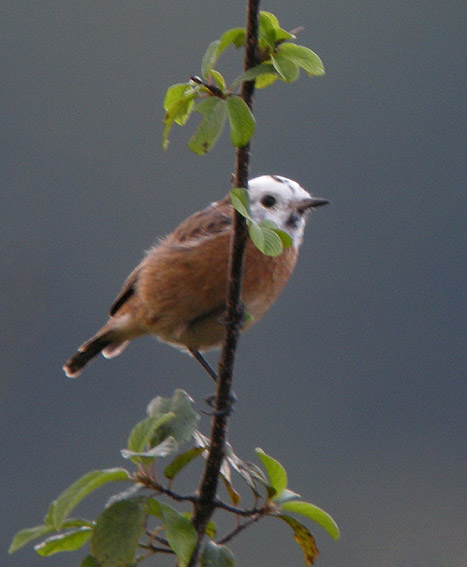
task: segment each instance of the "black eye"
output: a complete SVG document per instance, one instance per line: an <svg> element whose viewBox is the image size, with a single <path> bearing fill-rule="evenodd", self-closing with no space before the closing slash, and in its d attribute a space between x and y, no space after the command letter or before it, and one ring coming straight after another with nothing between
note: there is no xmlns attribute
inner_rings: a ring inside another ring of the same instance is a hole
<svg viewBox="0 0 467 567"><path fill-rule="evenodd" d="M264 207L269 208L273 208L277 201L275 197L271 195L266 195L261 199L261 203Z"/></svg>

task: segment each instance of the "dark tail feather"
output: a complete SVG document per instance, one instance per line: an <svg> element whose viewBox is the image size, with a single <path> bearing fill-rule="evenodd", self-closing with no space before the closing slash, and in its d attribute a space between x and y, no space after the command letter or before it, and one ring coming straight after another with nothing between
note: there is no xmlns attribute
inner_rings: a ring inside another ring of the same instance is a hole
<svg viewBox="0 0 467 567"><path fill-rule="evenodd" d="M82 345L79 349L67 362L63 367L63 369L68 377L73 378L77 378L85 366L98 354L104 349L114 342L111 337L112 333L108 331L97 335Z"/></svg>

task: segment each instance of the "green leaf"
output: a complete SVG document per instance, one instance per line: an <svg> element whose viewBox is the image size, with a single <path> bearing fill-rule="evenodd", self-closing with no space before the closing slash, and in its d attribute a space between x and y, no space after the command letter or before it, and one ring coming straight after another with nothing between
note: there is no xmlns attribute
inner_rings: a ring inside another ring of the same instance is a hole
<svg viewBox="0 0 467 567"><path fill-rule="evenodd" d="M175 84L168 88L164 101L164 108L167 112L164 121L169 120L174 121L178 124L181 125L185 124L191 112L194 103L193 101L199 94L190 83L183 83L181 84Z"/></svg>
<svg viewBox="0 0 467 567"><path fill-rule="evenodd" d="M44 536L54 531L54 527L48 524L45 524L22 530L15 535L8 551L11 554L36 539ZM76 519L69 519L63 523L62 528L83 527L93 528L94 524L89 520L74 518Z"/></svg>
<svg viewBox="0 0 467 567"><path fill-rule="evenodd" d="M181 389L177 389L172 398L163 398L159 396L152 400L148 406L147 410L148 416L155 416L171 412L175 414L175 418L158 428L153 444L156 445L160 443L168 437L172 436L179 445L190 439L198 424L200 417L192 408L193 401L189 395Z"/></svg>
<svg viewBox="0 0 467 567"><path fill-rule="evenodd" d="M132 460L133 462L147 464L151 462L156 458L165 457L176 452L178 449L178 445L173 437L169 437L149 450L140 452L135 452L127 450L120 450L123 458Z"/></svg>
<svg viewBox="0 0 467 567"><path fill-rule="evenodd" d="M243 147L250 141L255 129L255 120L249 108L242 98L236 96L229 96L226 100L227 110L229 119L231 140L235 147Z"/></svg>
<svg viewBox="0 0 467 567"><path fill-rule="evenodd" d="M272 51L275 47L276 43L276 36L275 29L280 27L277 18L272 14L261 10L259 20L259 28L258 32L260 41L263 41Z"/></svg>
<svg viewBox="0 0 467 567"><path fill-rule="evenodd" d="M91 536L93 529L88 527L82 527L65 533L56 535L49 538L43 542L35 546L34 548L37 553L42 556L49 556L59 552L74 551L82 547L88 540Z"/></svg>
<svg viewBox="0 0 467 567"><path fill-rule="evenodd" d="M235 563L235 559L231 550L224 545L219 545L212 541L208 541L204 547L200 559L200 563L201 567L234 567Z"/></svg>
<svg viewBox="0 0 467 567"><path fill-rule="evenodd" d="M46 524L24 529L20 531L15 535L9 548L7 553L11 554L18 550L37 538L43 537L55 530L52 526Z"/></svg>
<svg viewBox="0 0 467 567"><path fill-rule="evenodd" d="M283 248L281 239L275 231L266 226L259 224L254 221L250 221L249 226L249 235L252 241L262 254L273 257L280 255L283 251Z"/></svg>
<svg viewBox="0 0 467 567"><path fill-rule="evenodd" d="M293 244L293 240L291 236L286 232L278 228L278 226L273 221L269 220L264 220L260 222L260 226L269 228L278 235L281 240L282 244L284 248L290 248Z"/></svg>
<svg viewBox="0 0 467 567"><path fill-rule="evenodd" d="M272 56L271 59L274 67L281 76L287 82L293 82L298 78L299 74L299 68L296 62L282 53L283 52L277 52L276 55Z"/></svg>
<svg viewBox="0 0 467 567"><path fill-rule="evenodd" d="M270 74L266 74L259 76L256 80L255 85L257 89L263 89L269 86L281 78L279 74L275 71L276 75Z"/></svg>
<svg viewBox="0 0 467 567"><path fill-rule="evenodd" d="M178 558L186 564L188 563L197 544L197 533L190 520L185 517L168 505L159 502L161 517L168 541L172 549L176 554Z"/></svg>
<svg viewBox="0 0 467 567"><path fill-rule="evenodd" d="M288 489L285 489L281 494L279 497L275 498L275 503L279 506L286 502L300 498L300 494Z"/></svg>
<svg viewBox="0 0 467 567"><path fill-rule="evenodd" d="M224 78L221 73L213 69L211 69L211 73L210 71L211 76L216 84L222 91L226 91L226 84Z"/></svg>
<svg viewBox="0 0 467 567"><path fill-rule="evenodd" d="M250 214L250 206L249 195L248 191L244 188L235 188L230 191L230 197L233 207L244 217L249 220L251 219Z"/></svg>
<svg viewBox="0 0 467 567"><path fill-rule="evenodd" d="M260 20L263 24L264 25L266 21L270 27L273 28L279 28L280 26L279 21L276 16L272 13L267 11L261 11L260 14Z"/></svg>
<svg viewBox="0 0 467 567"><path fill-rule="evenodd" d="M90 546L92 555L97 561L100 567L127 567L133 563L139 540L144 531L146 512L142 499L137 500L124 500L116 502L104 510L97 519L95 528L91 539Z"/></svg>
<svg viewBox="0 0 467 567"><path fill-rule="evenodd" d="M218 48L220 44L220 39L212 42L208 47L204 55L202 60L202 64L201 68L203 77L208 81L210 77L211 68L212 69L218 57Z"/></svg>
<svg viewBox="0 0 467 567"><path fill-rule="evenodd" d="M54 501L51 504L45 519L45 523L51 526L58 531L62 528L65 521L68 515L75 506L90 493L106 483L118 481L126 481L130 480L130 474L124 469L118 467L113 469L99 470L90 472L85 475L68 488Z"/></svg>
<svg viewBox="0 0 467 567"><path fill-rule="evenodd" d="M184 125L188 119L193 109L195 99L199 97L199 90L192 87L189 83L174 85L168 89L163 106L167 110L163 121L165 126L163 133L163 149L167 149L169 141L168 137L174 122L180 125Z"/></svg>
<svg viewBox="0 0 467 567"><path fill-rule="evenodd" d="M201 113L204 117L194 134L190 139L187 146L195 153L199 155L205 154L211 149L218 139L223 129L226 115L226 105L225 101L216 97L210 97L199 102L195 108L196 111Z"/></svg>
<svg viewBox="0 0 467 567"><path fill-rule="evenodd" d="M232 45L236 48L241 47L245 44L245 38L246 36L244 28L233 28L228 30L221 36L217 49L217 54L218 56L230 45Z"/></svg>
<svg viewBox="0 0 467 567"><path fill-rule="evenodd" d="M256 86L259 78L264 78L264 76L269 76L271 75L278 79L281 76L271 63L264 62L249 69L236 78L232 85L235 86L243 82L254 80L256 79Z"/></svg>
<svg viewBox="0 0 467 567"><path fill-rule="evenodd" d="M194 447L183 453L179 455L165 468L164 472L164 476L169 480L173 480L176 475L196 457L203 453L204 449L199 447Z"/></svg>
<svg viewBox="0 0 467 567"><path fill-rule="evenodd" d="M275 30L276 36L276 44L288 40L292 40L296 39L296 36L288 32L282 28L279 28Z"/></svg>
<svg viewBox="0 0 467 567"><path fill-rule="evenodd" d="M135 452L142 452L150 443L158 428L175 417L174 413L169 412L169 413L156 416L150 416L139 422L132 430L128 439L128 450Z"/></svg>
<svg viewBox="0 0 467 567"><path fill-rule="evenodd" d="M322 528L326 530L333 539L338 539L340 535L338 526L331 516L326 512L320 508L310 503L301 501L291 501L281 504L280 509L285 511L292 512L302 515L310 519L319 524Z"/></svg>
<svg viewBox="0 0 467 567"><path fill-rule="evenodd" d="M294 61L298 66L302 68L311 75L318 76L325 74L324 66L322 61L318 55L309 48L291 43L283 43L278 49L279 53L285 55L290 59Z"/></svg>
<svg viewBox="0 0 467 567"><path fill-rule="evenodd" d="M294 531L294 538L301 548L304 554L305 560L305 565L309 566L313 565L319 554L314 537L308 529L308 528L293 518L286 515L278 515L277 517L286 522Z"/></svg>
<svg viewBox="0 0 467 567"><path fill-rule="evenodd" d="M269 481L270 486L275 492L273 499L274 500L280 496L287 486L287 474L283 466L276 460L268 455L261 449L257 448L255 451L257 455L260 459L266 471Z"/></svg>

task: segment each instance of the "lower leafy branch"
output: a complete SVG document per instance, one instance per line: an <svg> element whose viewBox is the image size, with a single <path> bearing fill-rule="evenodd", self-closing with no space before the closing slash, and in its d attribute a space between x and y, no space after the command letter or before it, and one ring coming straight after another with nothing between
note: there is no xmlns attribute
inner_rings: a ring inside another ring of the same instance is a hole
<svg viewBox="0 0 467 567"><path fill-rule="evenodd" d="M39 537L44 541L34 546L39 555L48 556L59 552L76 551L89 542L89 552L81 562L81 567L131 567L158 554L170 554L176 556L177 566L186 567L192 559L193 553L199 546L199 536L193 522L193 511L199 503L199 494L184 495L175 491L173 485L179 474L194 460L201 456L206 457L210 442L198 429L200 415L194 411L192 399L183 390L177 390L170 399L157 397L149 404L146 417L133 428L129 436L127 448L121 451L123 457L136 465L134 473L122 467L88 472L63 492L51 504L42 524L19 532L14 538L9 550L11 554ZM205 542L199 550L198 564L204 567L235 566L234 554L226 545L248 527L265 517L277 518L288 524L304 554L305 565L312 565L318 554L314 538L306 526L289 513L314 521L327 531L336 540L340 534L334 520L323 510L312 504L301 500L298 494L287 488L287 474L282 465L260 449L255 450L262 467L245 462L236 455L228 443L220 473L230 503L216 495L212 504L215 511L234 515L234 527L226 534L218 535L216 524L210 519L204 528ZM69 517L72 512L84 498L100 487L112 482L123 482L129 484L125 491L120 491L108 500L104 509L96 520ZM243 508L239 505L243 498L236 486L238 479L249 492L253 501L253 506ZM179 511L166 502L191 505L191 510ZM170 461L156 474L162 459ZM191 446L187 449L182 447L189 442Z"/></svg>

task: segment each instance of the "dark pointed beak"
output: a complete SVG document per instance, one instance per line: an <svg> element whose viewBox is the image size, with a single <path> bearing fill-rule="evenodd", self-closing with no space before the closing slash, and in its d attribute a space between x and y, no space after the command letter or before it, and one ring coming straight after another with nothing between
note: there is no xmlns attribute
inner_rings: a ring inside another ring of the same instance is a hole
<svg viewBox="0 0 467 567"><path fill-rule="evenodd" d="M308 209L316 208L317 207L330 203L330 201L326 199L316 197L312 197L302 200L297 206L297 210L303 212Z"/></svg>

